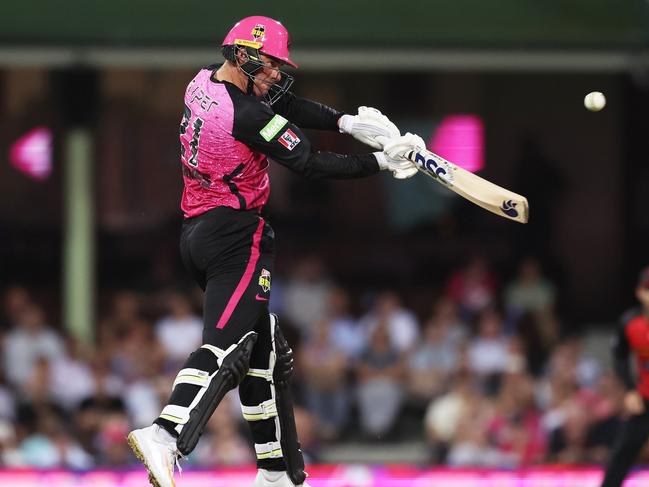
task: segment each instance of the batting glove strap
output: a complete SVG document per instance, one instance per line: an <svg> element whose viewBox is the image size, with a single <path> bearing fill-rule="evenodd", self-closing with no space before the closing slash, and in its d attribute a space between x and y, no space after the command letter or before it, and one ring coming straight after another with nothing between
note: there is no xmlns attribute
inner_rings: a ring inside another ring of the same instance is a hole
<svg viewBox="0 0 649 487"><path fill-rule="evenodd" d="M394 178L399 179L406 179L412 177L418 172L417 167L412 161L405 159L393 159L383 152L375 152L374 155L376 157L380 170L387 170L392 172Z"/></svg>
<svg viewBox="0 0 649 487"><path fill-rule="evenodd" d="M417 135L410 133L406 133L405 135L398 137L392 138L384 143L383 149L388 158L399 160L408 160L408 154L413 151L419 151L426 148L425 143L422 138Z"/></svg>

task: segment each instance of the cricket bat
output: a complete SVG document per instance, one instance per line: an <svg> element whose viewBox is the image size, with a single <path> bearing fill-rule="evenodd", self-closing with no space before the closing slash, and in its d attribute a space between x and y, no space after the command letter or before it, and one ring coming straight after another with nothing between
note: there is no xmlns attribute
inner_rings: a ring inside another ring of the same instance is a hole
<svg viewBox="0 0 649 487"><path fill-rule="evenodd" d="M428 150L421 150L408 153L408 158L417 165L418 170L459 195L479 206L499 216L522 223L528 223L529 211L527 198L501 187L466 170Z"/></svg>

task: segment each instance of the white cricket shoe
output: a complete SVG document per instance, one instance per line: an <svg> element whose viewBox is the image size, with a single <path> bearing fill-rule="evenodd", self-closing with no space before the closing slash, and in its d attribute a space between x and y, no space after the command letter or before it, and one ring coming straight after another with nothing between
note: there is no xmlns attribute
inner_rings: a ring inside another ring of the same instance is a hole
<svg viewBox="0 0 649 487"><path fill-rule="evenodd" d="M278 471L271 471L260 469L259 470L252 487L311 487L306 481L303 483L296 486L289 478L286 472Z"/></svg>
<svg viewBox="0 0 649 487"><path fill-rule="evenodd" d="M155 487L176 487L173 476L175 465L182 472L177 460L182 456L176 447L176 439L159 425L154 424L150 426L130 432L127 438L128 443L136 456L144 465L148 469L150 483Z"/></svg>

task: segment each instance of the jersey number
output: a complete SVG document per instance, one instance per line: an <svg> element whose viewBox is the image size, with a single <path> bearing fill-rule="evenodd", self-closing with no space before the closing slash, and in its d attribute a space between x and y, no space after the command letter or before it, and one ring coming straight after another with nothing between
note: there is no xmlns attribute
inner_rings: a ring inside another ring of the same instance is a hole
<svg viewBox="0 0 649 487"><path fill-rule="evenodd" d="M186 134L192 114L189 107L185 106L183 114L183 118L180 125L181 147L181 157L186 163L194 167L198 167L197 155L198 157L198 147L200 139L201 130L204 122L201 118L197 117L192 124L193 132L191 140L189 143L190 158L186 160L186 152L184 143L184 139L182 136Z"/></svg>

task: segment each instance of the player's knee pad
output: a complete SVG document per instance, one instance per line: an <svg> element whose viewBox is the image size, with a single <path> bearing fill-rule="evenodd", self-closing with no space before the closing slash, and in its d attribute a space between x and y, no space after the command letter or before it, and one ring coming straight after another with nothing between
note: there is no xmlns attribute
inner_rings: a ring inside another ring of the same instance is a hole
<svg viewBox="0 0 649 487"><path fill-rule="evenodd" d="M282 458L282 449L279 441L280 435L280 427L275 397L275 391L273 383L273 373L275 368L276 358L274 350L268 346L272 344L276 317L271 315L264 326L268 326L268 333L271 343L265 345L270 349L267 361L267 368L250 368L247 374L251 382L245 387L249 392L253 390L252 396L260 403L253 405L241 405L243 418L250 423L269 420L275 423L276 440L265 443L254 443L255 451L258 460L277 458ZM265 330L260 336L266 336Z"/></svg>
<svg viewBox="0 0 649 487"><path fill-rule="evenodd" d="M293 400L289 382L293 372L293 352L281 331L277 322L277 317L272 314L271 325L275 325L273 336L273 348L276 355L276 361L274 375L277 409L281 432L280 442L288 475L292 482L297 485L304 483L306 476L304 469L304 462L300 444L298 440L293 409Z"/></svg>
<svg viewBox="0 0 649 487"><path fill-rule="evenodd" d="M290 379L293 373L293 353L279 326L277 315L271 314L271 328L273 340L273 352L274 356L273 379L277 414L280 428L280 444L288 476L294 484L301 485L306 479L303 456L297 434L293 409L294 405L290 385Z"/></svg>
<svg viewBox="0 0 649 487"><path fill-rule="evenodd" d="M293 410L293 401L290 389L290 379L293 373L293 353L280 328L276 314L270 314L270 333L272 344L268 362L268 369L250 369L247 375L268 381L270 385L270 398L255 406L242 406L243 417L248 421L259 421L271 419L275 421L276 440L263 444L255 444L256 455L258 460L273 458L282 458L286 466L287 473L294 484L299 485L303 483L306 477L303 458L297 435Z"/></svg>
<svg viewBox="0 0 649 487"><path fill-rule="evenodd" d="M226 393L238 385L243 379L248 371L251 353L258 335L254 332L249 332L237 343L224 350L211 345L203 345L199 351L207 350L216 356L216 368L212 368L213 372L196 368L185 368L180 371L174 383L174 388L179 384L188 384L195 385L200 387L196 395L187 407L176 405L167 405L163 410L160 417L171 421L177 424L176 430L180 432L177 442L178 450L184 455L188 454L194 449L207 422Z"/></svg>
<svg viewBox="0 0 649 487"><path fill-rule="evenodd" d="M289 383L294 371L294 363L293 352L279 327L276 315L271 315L271 326L273 326L272 322L274 318L273 343L273 350L275 354L275 364L273 372L273 380L276 385L284 385Z"/></svg>

